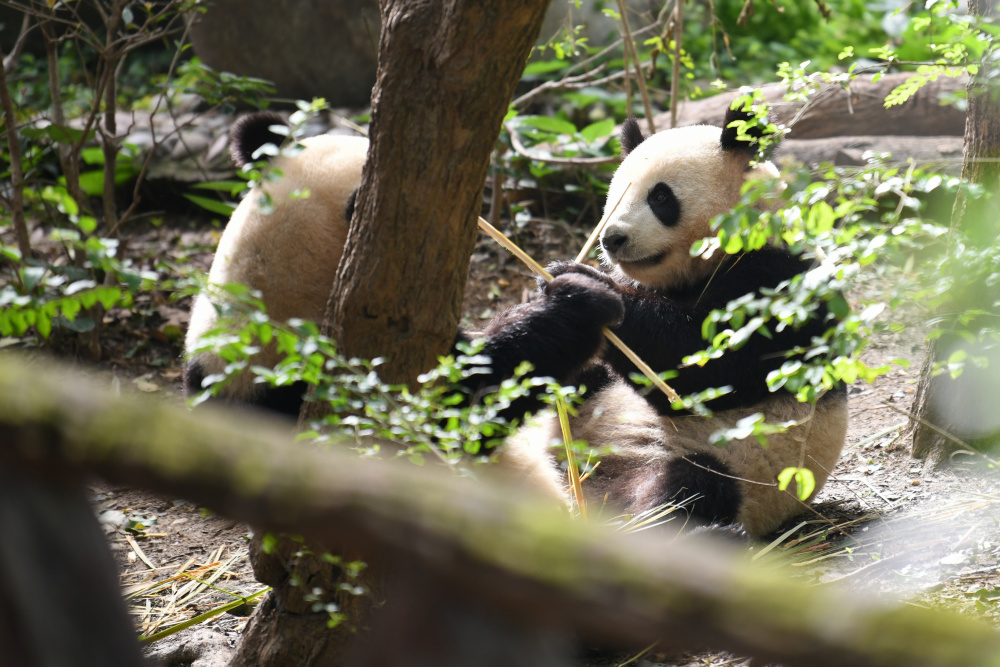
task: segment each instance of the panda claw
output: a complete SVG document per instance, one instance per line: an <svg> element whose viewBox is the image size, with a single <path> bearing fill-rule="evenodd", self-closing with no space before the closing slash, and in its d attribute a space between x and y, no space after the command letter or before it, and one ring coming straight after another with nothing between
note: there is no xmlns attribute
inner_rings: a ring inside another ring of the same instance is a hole
<svg viewBox="0 0 1000 667"><path fill-rule="evenodd" d="M571 273L584 275L600 281L610 287L615 288L616 285L612 279L602 271L596 268L584 263L568 261L557 261L549 264L545 269L554 277Z"/></svg>

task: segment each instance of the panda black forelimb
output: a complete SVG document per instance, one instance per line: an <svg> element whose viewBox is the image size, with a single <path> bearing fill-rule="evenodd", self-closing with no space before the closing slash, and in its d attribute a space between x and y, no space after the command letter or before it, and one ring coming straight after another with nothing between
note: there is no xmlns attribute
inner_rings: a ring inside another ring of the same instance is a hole
<svg viewBox="0 0 1000 667"><path fill-rule="evenodd" d="M537 300L516 306L496 316L483 332L485 343L481 353L491 358L490 373L475 375L467 379L469 393L476 394L495 388L505 379L512 377L522 362L527 361L533 366L532 377L551 377L562 385L572 381L600 351L603 345L603 327L617 325L624 313L622 299L610 285L587 276L570 273L547 282ZM508 420L519 419L527 412L534 412L543 405L540 391L516 401L502 416ZM470 339L469 334L461 331L456 342Z"/></svg>
<svg viewBox="0 0 1000 667"><path fill-rule="evenodd" d="M614 277L582 264L558 263L547 267L553 275L582 274L599 281L618 292L624 302L625 316L614 332L656 372L675 371L679 374L669 382L680 395L695 394L711 388L732 387L732 391L709 401L708 407L715 410L750 406L768 397L767 374L781 366L790 350L810 347L814 337L822 336L827 326L825 308L820 307L815 318L800 328L785 328L781 333L770 327L770 337L754 334L739 349L733 349L701 366L683 366L683 358L707 348L708 342L702 338L702 324L713 310L726 308L729 303L751 292L758 293L764 288L772 288L809 268L809 263L776 246L766 246L759 250L725 258L719 270L709 279L700 283L668 291L637 286L630 281L615 282ZM638 370L624 354L615 348L607 348L603 357L620 376L627 378ZM658 392L649 392L645 397L662 415L672 412L670 400Z"/></svg>

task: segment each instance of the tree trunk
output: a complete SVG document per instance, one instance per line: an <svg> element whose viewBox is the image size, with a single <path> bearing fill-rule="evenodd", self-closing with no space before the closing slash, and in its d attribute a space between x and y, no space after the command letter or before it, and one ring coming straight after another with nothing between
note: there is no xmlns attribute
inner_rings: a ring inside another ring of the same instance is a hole
<svg viewBox="0 0 1000 667"><path fill-rule="evenodd" d="M986 196L972 199L960 192L953 211L951 227L967 239L967 245L961 248L954 242L950 251L968 258L953 270L955 282L947 303L938 312L943 333L929 344L927 358L922 370L910 425L913 435L912 456L940 462L966 445L985 450L1000 442L1000 412L997 408L1000 356L995 342L979 335L984 326L996 331L995 305L1000 299L1000 290L994 277L997 266L975 264L975 254L993 247L1000 232L1000 88L993 63L986 61L968 86L968 112L965 133L963 180L983 186ZM936 362L947 361L962 350L968 355L963 372L955 379L948 373L932 374ZM969 14L980 17L997 16L994 0L969 0ZM986 367L971 362L977 358L986 360ZM971 311L978 311L984 314L962 318Z"/></svg>
<svg viewBox="0 0 1000 667"><path fill-rule="evenodd" d="M482 204L482 190L504 115L547 8L548 0L520 0L498 3L452 0L423 1L383 0L378 79L372 94L371 145L357 200L357 208L328 306L326 327L345 355L364 358L383 357L382 380L407 383L436 365L437 358L450 350L461 314L461 303Z"/></svg>
<svg viewBox="0 0 1000 667"><path fill-rule="evenodd" d="M323 330L337 340L339 351L346 356L386 360L378 370L384 381L409 384L449 351L457 330L486 174L502 121L547 8L548 0L519 0L502 3L484 3L473 0L382 0L377 82L372 94L371 143L350 232L330 298ZM302 549L279 549L269 555L256 548L251 554L254 571L275 588L248 627L233 664L283 665L339 665L345 660L345 645L364 631L376 605L381 605L382 575L379 567L368 567L365 584L370 593L363 596L344 595L339 584L357 584L342 579L339 569L310 552L290 559L289 554ZM314 612L314 603L303 598L320 588L325 602L334 602L349 619L328 631L326 611ZM324 414L321 403L307 403L303 410L303 423Z"/></svg>

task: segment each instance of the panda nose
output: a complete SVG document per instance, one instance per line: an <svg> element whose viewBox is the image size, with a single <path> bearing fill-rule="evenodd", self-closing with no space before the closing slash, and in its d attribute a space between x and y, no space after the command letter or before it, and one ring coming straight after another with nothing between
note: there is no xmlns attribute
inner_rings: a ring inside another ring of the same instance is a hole
<svg viewBox="0 0 1000 667"><path fill-rule="evenodd" d="M603 236L601 243L606 251L613 254L619 251L628 241L628 237L626 234L614 232Z"/></svg>

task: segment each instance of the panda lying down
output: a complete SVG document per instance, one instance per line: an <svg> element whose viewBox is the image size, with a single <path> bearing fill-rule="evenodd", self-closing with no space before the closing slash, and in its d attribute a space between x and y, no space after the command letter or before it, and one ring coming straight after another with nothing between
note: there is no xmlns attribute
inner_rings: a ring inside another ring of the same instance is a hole
<svg viewBox="0 0 1000 667"><path fill-rule="evenodd" d="M583 486L588 503L634 514L683 499L693 524L741 525L751 536L764 536L804 509L793 488L780 492L775 479L783 468L804 466L812 470L819 491L839 457L848 423L845 387L824 394L813 407L785 392L769 393L765 377L787 359L785 352L808 344L828 327L826 310L804 327L751 336L745 345L701 366L683 367L682 358L706 347L700 328L707 314L746 294L773 287L809 269L809 263L772 244L737 256L717 253L710 259L689 256L691 244L711 234L710 219L736 205L745 179L778 174L770 162L749 166L756 147L736 138L736 129L698 126L668 130L644 139L632 118L622 128L623 161L611 182L607 204L616 208L600 239L608 274L583 264L563 262L548 267L554 278L541 286L537 298L498 315L481 334L459 332L458 341L484 335L493 373L476 377L477 389L496 385L526 359L536 367L533 374L587 387L585 401L571 422L573 436L610 451ZM345 238L366 149L366 141L321 136L304 141L307 149L294 158L281 158L287 188L310 187L312 198L285 202L273 194L274 214L261 216L251 195L243 201L223 235L210 275L211 283L240 282L260 291L272 317L321 319ZM548 446L559 434L558 420L543 411L511 437L498 458L528 483L566 500L565 478ZM682 395L729 385L734 390L706 403L715 413L709 418L672 410L658 391L642 396L627 378L637 370L621 352L605 344L601 329L607 325L657 372L677 371L670 384ZM223 399L297 413L303 387L272 389L243 378L224 387ZM720 447L709 444L710 434L758 412L769 422L795 422L785 433L771 435L766 449L752 437ZM263 142L280 140L265 129L281 118L261 113L243 119L233 131L233 153L239 163ZM207 353L189 356L184 375L189 395L199 391L203 377L221 369L223 362ZM186 343L191 350L201 334L215 326L215 308L201 295L196 302ZM292 247L303 255L290 262L278 257L289 233L297 236ZM517 417L542 406L531 397L517 404ZM254 364L273 364L279 359L273 349L264 349ZM730 110L724 125L744 116ZM281 276L267 267L292 267Z"/></svg>

